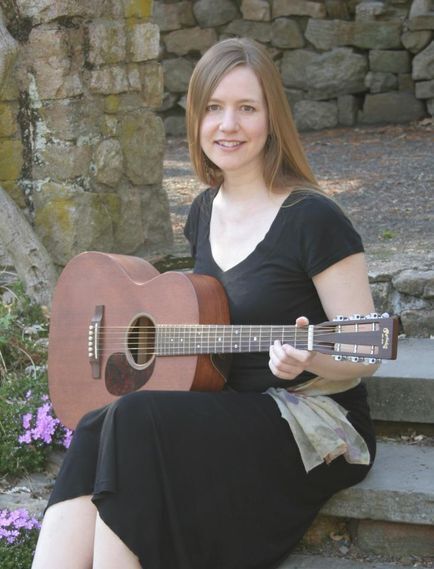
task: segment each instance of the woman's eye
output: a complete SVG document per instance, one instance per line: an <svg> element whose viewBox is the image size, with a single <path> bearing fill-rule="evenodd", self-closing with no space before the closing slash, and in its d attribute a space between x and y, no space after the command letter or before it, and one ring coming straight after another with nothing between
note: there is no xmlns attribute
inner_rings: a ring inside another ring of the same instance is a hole
<svg viewBox="0 0 434 569"><path fill-rule="evenodd" d="M243 105L241 108L242 111L247 112L254 112L255 110L255 108L253 106L249 105Z"/></svg>
<svg viewBox="0 0 434 569"><path fill-rule="evenodd" d="M206 111L209 112L215 112L219 110L219 105L215 104L209 104L208 106L207 104Z"/></svg>

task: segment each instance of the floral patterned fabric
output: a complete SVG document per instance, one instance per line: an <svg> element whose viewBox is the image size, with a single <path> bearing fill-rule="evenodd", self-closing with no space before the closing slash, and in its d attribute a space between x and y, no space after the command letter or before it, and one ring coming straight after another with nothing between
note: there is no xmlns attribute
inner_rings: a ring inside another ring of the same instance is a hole
<svg viewBox="0 0 434 569"><path fill-rule="evenodd" d="M344 381L332 381L318 377L305 384L299 385L292 390L281 388L269 388L265 392L275 400L279 408L282 418L288 422L301 455L305 470L308 472L323 462L329 463L337 457L343 454L348 463L370 465L370 454L365 441L347 419L347 411L327 395L344 391L351 388L360 383L360 379Z"/></svg>

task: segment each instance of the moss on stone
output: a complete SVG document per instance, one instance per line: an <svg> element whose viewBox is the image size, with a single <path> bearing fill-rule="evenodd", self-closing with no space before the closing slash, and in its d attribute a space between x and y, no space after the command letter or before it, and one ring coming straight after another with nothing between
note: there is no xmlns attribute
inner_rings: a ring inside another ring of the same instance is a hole
<svg viewBox="0 0 434 569"><path fill-rule="evenodd" d="M153 0L124 0L124 16L127 18L150 19L152 12L152 8Z"/></svg>
<svg viewBox="0 0 434 569"><path fill-rule="evenodd" d="M23 148L20 140L11 140L8 139L4 140L0 140L0 181L11 180L17 180L20 176L23 165Z"/></svg>
<svg viewBox="0 0 434 569"><path fill-rule="evenodd" d="M16 135L17 130L17 123L16 114L12 105L7 103L0 103L0 137L8 137Z"/></svg>
<svg viewBox="0 0 434 569"><path fill-rule="evenodd" d="M1 184L2 187L9 195L14 201L17 206L24 209L27 205L23 194L21 189L16 181L3 181Z"/></svg>
<svg viewBox="0 0 434 569"><path fill-rule="evenodd" d="M113 95L108 95L105 99L104 111L109 114L113 114L117 112L118 112L119 107L120 103L120 99L118 95L111 94Z"/></svg>

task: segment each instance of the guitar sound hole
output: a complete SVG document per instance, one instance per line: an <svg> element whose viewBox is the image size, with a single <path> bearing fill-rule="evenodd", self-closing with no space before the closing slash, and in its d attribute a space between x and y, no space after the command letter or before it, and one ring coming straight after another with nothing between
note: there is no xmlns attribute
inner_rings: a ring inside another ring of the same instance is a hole
<svg viewBox="0 0 434 569"><path fill-rule="evenodd" d="M133 363L139 366L144 366L153 358L155 351L155 326L151 319L145 315L140 315L131 323L128 335L128 352Z"/></svg>

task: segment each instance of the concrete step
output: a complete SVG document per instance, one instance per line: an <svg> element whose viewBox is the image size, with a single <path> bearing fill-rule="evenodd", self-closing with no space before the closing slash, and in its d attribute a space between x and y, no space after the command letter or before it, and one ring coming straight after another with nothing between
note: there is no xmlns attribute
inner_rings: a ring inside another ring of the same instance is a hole
<svg viewBox="0 0 434 569"><path fill-rule="evenodd" d="M280 565L278 569L407 569L414 568L416 565L404 565L395 563L362 561L350 559L344 559L333 557L327 557L320 555L313 555L293 554L281 565Z"/></svg>
<svg viewBox="0 0 434 569"><path fill-rule="evenodd" d="M434 526L434 447L409 445L403 443L383 442L378 444L378 453L373 468L364 481L333 496L322 509L322 514L355 519L366 519Z"/></svg>
<svg viewBox="0 0 434 569"><path fill-rule="evenodd" d="M410 338L399 340L397 361L384 361L374 376L364 379L368 390L371 412L374 419L381 421L434 424L434 339L427 339Z"/></svg>

